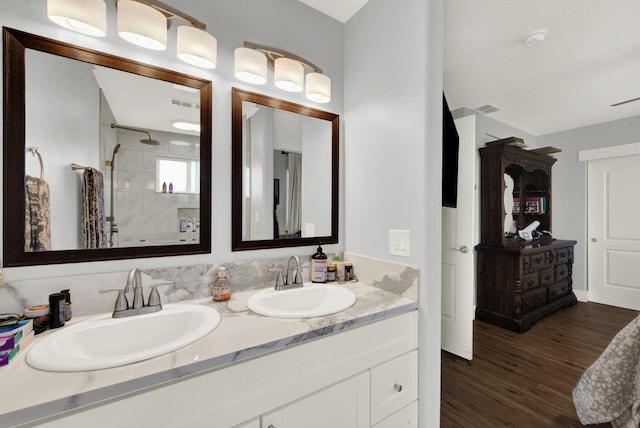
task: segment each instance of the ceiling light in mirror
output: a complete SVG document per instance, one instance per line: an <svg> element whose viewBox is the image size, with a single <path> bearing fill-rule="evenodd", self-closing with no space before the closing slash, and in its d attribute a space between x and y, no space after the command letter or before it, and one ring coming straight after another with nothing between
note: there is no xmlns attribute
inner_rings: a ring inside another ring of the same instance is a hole
<svg viewBox="0 0 640 428"><path fill-rule="evenodd" d="M179 90L190 93L198 93L199 91L198 89L175 84L176 85L172 85L173 88Z"/></svg>
<svg viewBox="0 0 640 428"><path fill-rule="evenodd" d="M191 144L191 143L181 140L170 140L170 144L172 144L178 146L190 146Z"/></svg>
<svg viewBox="0 0 640 428"><path fill-rule="evenodd" d="M256 50L242 47L234 49L234 75L240 80L248 83L260 85L265 84L267 80L267 57L262 53Z"/></svg>
<svg viewBox="0 0 640 428"><path fill-rule="evenodd" d="M320 73L307 73L305 81L305 90L306 96L309 100L320 103L328 103L331 98L331 81L328 77Z"/></svg>
<svg viewBox="0 0 640 428"><path fill-rule="evenodd" d="M290 92L301 92L303 88L304 71L304 67L300 62L287 58L282 57L275 60L274 69L274 84L281 89Z"/></svg>
<svg viewBox="0 0 640 428"><path fill-rule="evenodd" d="M184 25L177 28L177 56L183 61L192 65L208 69L212 69L216 68L217 58L217 41L215 37L205 31L189 26Z"/></svg>
<svg viewBox="0 0 640 428"><path fill-rule="evenodd" d="M92 36L99 37L104 37L106 34L107 23L106 10L106 5L103 0L47 0L47 14L50 20L57 24L73 31Z"/></svg>
<svg viewBox="0 0 640 428"><path fill-rule="evenodd" d="M154 50L165 50L167 45L167 19L161 12L149 6L130 0L119 0L117 3L118 34L125 40L135 45Z"/></svg>
<svg viewBox="0 0 640 428"><path fill-rule="evenodd" d="M188 131L200 132L201 129L200 124L197 124L184 121L173 121L172 126L176 128L181 130Z"/></svg>

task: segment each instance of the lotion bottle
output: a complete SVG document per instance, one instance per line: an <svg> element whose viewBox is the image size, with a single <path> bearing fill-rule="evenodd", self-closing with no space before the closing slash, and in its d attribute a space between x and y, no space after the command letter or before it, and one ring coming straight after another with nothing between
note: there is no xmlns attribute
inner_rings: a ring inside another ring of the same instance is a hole
<svg viewBox="0 0 640 428"><path fill-rule="evenodd" d="M316 253L311 256L311 278L312 282L317 283L326 283L327 279L327 256L322 250L322 249L319 243Z"/></svg>
<svg viewBox="0 0 640 428"><path fill-rule="evenodd" d="M212 297L214 301L226 301L230 299L231 294L230 287L231 285L229 280L226 276L226 272L225 267L219 267L217 271L217 278L214 282L212 286Z"/></svg>

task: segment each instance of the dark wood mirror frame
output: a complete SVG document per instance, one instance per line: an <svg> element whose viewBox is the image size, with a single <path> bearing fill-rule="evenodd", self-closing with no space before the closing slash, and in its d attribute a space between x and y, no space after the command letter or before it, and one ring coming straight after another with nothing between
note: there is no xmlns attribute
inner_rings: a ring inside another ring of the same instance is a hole
<svg viewBox="0 0 640 428"><path fill-rule="evenodd" d="M313 245L318 243L327 244L333 244L338 242L339 171L339 115L260 94L243 90L236 88L232 88L232 251ZM328 121L332 124L331 139L331 178L331 235L327 236L300 238L243 241L242 237L243 211L242 206L244 173L242 166L243 138L243 114L242 107L243 101L247 101Z"/></svg>
<svg viewBox="0 0 640 428"><path fill-rule="evenodd" d="M3 204L3 266L9 267L138 258L211 253L211 200L212 82L207 80L146 64L8 28L3 28L4 101L3 106L3 177L4 181ZM140 75L198 89L200 93L201 109L200 160L201 164L200 183L200 242L195 244L113 248L81 250L66 250L35 252L24 252L25 208L25 53L25 49L31 49Z"/></svg>

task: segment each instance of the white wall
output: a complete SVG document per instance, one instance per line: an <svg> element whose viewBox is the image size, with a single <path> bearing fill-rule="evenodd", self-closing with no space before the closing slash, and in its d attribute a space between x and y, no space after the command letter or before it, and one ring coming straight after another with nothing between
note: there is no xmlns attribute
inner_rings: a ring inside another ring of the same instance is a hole
<svg viewBox="0 0 640 428"><path fill-rule="evenodd" d="M73 61L52 55L34 51L28 51L26 57L26 97L29 108L25 110L26 122L26 145L38 147L44 165L44 178L50 189L50 213L51 224L57 226L51 228L51 242L53 251L82 248L81 231L81 218L82 170L71 170L71 163L100 169L99 154L99 110L100 104L99 89L91 72L91 65L78 61ZM37 159L28 154L25 166L27 174L36 177L40 177L40 167ZM74 153L73 159L66 158L63 153ZM58 83L54 86L49 83L54 80ZM50 109L51 104L58 107ZM93 123L92 127L84 125ZM96 144L86 144L92 141Z"/></svg>
<svg viewBox="0 0 640 428"><path fill-rule="evenodd" d="M415 265L419 268L419 297L421 312L420 335L420 427L434 427L439 425L440 364L441 176L442 152L442 89L443 1L408 0L401 3L381 0L371 0L346 24L345 41L345 174L346 223L345 244L348 252ZM411 231L411 257L405 258L388 255L388 229L407 229Z"/></svg>
<svg viewBox="0 0 640 428"><path fill-rule="evenodd" d="M303 146L302 167L303 174L302 187L302 218L301 222L303 237L305 237L305 223L313 224L314 234L309 236L331 236L331 192L332 188L331 181L331 167L332 163L331 150L327 150L326 143L332 139L332 126L331 122L314 118L304 117L302 123L302 142Z"/></svg>
<svg viewBox="0 0 640 428"><path fill-rule="evenodd" d="M587 290L587 244L588 240L587 231L587 162L578 162L578 151L640 142L640 115L628 118L546 135L537 137L539 147L552 146L562 149L561 153L553 154L558 160L553 168L553 234L559 238L576 240L577 244L575 248L573 274L573 287L577 290Z"/></svg>

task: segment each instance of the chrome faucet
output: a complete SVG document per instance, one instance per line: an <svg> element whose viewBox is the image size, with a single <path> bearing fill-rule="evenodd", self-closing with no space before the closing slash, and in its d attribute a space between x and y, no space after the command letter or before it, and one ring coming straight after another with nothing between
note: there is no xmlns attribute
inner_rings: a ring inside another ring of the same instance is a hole
<svg viewBox="0 0 640 428"><path fill-rule="evenodd" d="M100 294L108 292L118 291L118 295L116 299L114 311L112 317L115 318L120 318L150 313L156 312L162 310L161 300L157 289L157 285L153 285L146 306L144 300L141 273L137 268L132 268L127 277L126 286L122 289L115 288L99 289ZM126 294L133 293L133 302L130 306Z"/></svg>
<svg viewBox="0 0 640 428"><path fill-rule="evenodd" d="M286 277L283 278L282 269L268 269L269 272L278 272L276 281L275 290L285 290L303 287L302 272L302 266L298 257L296 256L291 256L288 261L287 266ZM295 266L292 270L291 265L292 261L295 262Z"/></svg>
<svg viewBox="0 0 640 428"><path fill-rule="evenodd" d="M303 286L302 275L302 266L300 263L298 256L291 256L288 261L287 265L286 280L284 285L279 288L276 286L275 290L288 289L299 288ZM291 269L292 260L295 264L295 268Z"/></svg>

